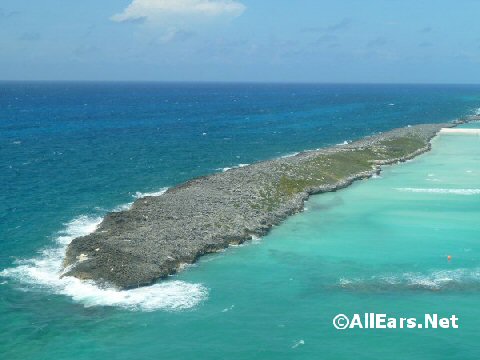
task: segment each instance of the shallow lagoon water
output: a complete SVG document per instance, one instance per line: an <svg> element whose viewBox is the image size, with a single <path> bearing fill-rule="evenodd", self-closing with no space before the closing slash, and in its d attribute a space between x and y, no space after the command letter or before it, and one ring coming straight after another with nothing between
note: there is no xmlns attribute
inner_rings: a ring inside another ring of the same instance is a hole
<svg viewBox="0 0 480 360"><path fill-rule="evenodd" d="M90 181L73 178L71 183L61 183L55 175L48 184L31 184L32 189L53 184L60 186L39 194L17 193L17 204L8 209L8 222L3 223L4 237L0 297L2 337L0 352L12 359L85 359L100 358L123 359L225 359L305 359L320 358L477 359L480 353L476 338L480 311L477 304L480 298L479 234L480 190L480 137L443 135L435 139L433 151L407 163L385 168L380 177L360 182L345 190L313 197L307 202L305 212L292 217L264 238L207 257L168 281L127 294L105 291L77 283L65 284L53 279L38 279L50 274L43 266L51 266L51 252L60 251L69 238L92 230L103 212L134 200L138 189L157 191L170 183L159 181L160 164L149 158L154 171L146 176L127 178L108 188L102 164L105 158L89 160L89 155L74 157L85 133L73 137L71 148L60 146L54 135L47 135L66 155L68 161L78 160L82 170L100 169ZM460 319L460 330L356 330L340 333L331 324L334 314L380 312L395 316L421 316L425 313L456 314ZM17 129L8 152L22 154L27 147L35 156L42 143L31 149L32 141ZM38 169L32 166L14 163L18 181L14 190L20 189L19 183L28 188L28 175L35 180L35 172L26 172L25 168ZM46 154L37 160L55 170L53 160ZM209 160L209 166L218 169L233 163ZM336 143L342 140L332 136L322 141ZM249 162L265 155L251 153ZM232 151L230 162L235 161L237 152ZM122 159L129 152L119 149ZM38 216L41 205L46 217ZM30 209L25 208L30 200L35 205ZM40 247L47 253L35 254ZM134 168L125 170L132 177ZM347 139L348 130L339 135ZM203 167L192 172L209 171Z"/></svg>
<svg viewBox="0 0 480 360"><path fill-rule="evenodd" d="M480 311L477 305L480 298L480 249L479 236L480 193L471 190L480 190L480 136L442 135L436 138L431 152L405 164L385 168L380 178L360 182L345 190L312 197L305 212L288 220L257 244L235 249L203 261L188 273L182 274L182 278L197 281L203 280L210 291L211 300L202 306L203 311L215 312L213 303L228 310L223 317L212 316L209 324L224 329L222 344L233 353L236 346L258 352L256 358L318 358L366 358L413 359L476 358L480 353L476 337ZM355 330L340 332L332 327L331 320L338 313L352 314L367 312L386 313L392 316L421 318L426 313L435 313L448 317L455 313L460 319L460 329L414 330Z"/></svg>
<svg viewBox="0 0 480 360"><path fill-rule="evenodd" d="M480 298L479 234L480 194L470 191L480 189L480 137L467 135L441 135L434 140L432 151L410 162L385 168L380 177L359 182L342 191L312 197L307 203L305 212L294 216L262 239L206 257L175 278L174 283L200 284L208 290L208 296L189 309L148 312L119 311L110 307L85 307L80 303L66 304L61 297L51 296L36 316L19 319L13 310L6 319L16 323L23 321L29 326L34 322L36 329L29 340L30 355L45 353L67 358L72 351L80 360L115 352L115 359L142 358L197 358L222 359L227 352L232 359L254 358L263 359L310 359L322 354L322 358L397 358L474 359L480 352L476 336L480 310L477 305ZM455 314L460 318L460 329L414 330L352 330L341 332L332 328L331 319L338 313L352 314L356 312L387 313L392 316L421 317L424 313ZM30 290L19 296L35 298L36 294Z"/></svg>

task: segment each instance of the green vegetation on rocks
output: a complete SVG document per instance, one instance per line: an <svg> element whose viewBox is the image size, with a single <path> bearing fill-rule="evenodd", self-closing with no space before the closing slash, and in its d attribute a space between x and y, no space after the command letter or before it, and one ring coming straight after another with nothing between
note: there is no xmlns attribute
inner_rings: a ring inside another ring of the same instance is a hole
<svg viewBox="0 0 480 360"><path fill-rule="evenodd" d="M380 166L410 159L430 149L430 141L442 127L453 126L452 124L432 124L408 127L369 137L353 143L315 151L304 152L295 156L266 161L193 180L170 189L163 196L142 198L136 201L130 210L108 214L95 232L87 236L75 239L68 247L64 263L65 269L63 276L69 276L109 283L121 288L128 288L146 285L176 272L186 264L195 262L201 255L217 251L267 233L272 226L278 224L290 215L302 210L305 200L312 194L333 191L347 186L356 180L367 178L379 172Z"/></svg>

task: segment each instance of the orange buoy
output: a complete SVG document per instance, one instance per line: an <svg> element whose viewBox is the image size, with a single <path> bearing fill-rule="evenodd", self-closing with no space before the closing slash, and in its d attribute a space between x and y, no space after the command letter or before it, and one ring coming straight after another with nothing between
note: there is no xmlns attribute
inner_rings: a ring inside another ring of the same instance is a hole
<svg viewBox="0 0 480 360"><path fill-rule="evenodd" d="M452 257L453 256L449 255L447 257L448 261L451 261Z"/></svg>

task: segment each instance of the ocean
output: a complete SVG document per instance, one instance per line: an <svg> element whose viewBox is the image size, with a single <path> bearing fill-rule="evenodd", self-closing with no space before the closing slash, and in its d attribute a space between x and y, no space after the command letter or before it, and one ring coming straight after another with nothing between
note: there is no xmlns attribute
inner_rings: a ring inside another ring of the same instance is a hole
<svg viewBox="0 0 480 360"><path fill-rule="evenodd" d="M479 241L480 185L480 141L478 136L442 135L434 139L432 151L406 163L385 168L378 178L359 182L342 191L311 197L304 212L290 218L263 238L205 257L179 274L152 286L122 292L58 276L65 247L73 238L92 232L107 212L125 209L137 198L149 193L159 195L167 188L192 178L302 151L347 142L382 131L414 124L450 121L480 111L480 86L442 85L367 85L156 83L0 83L0 333L0 354L7 359L344 359L479 359L480 349L477 339L480 292ZM331 320L338 313L357 313L387 313L393 316L420 317L427 312L460 317L460 329L335 330Z"/></svg>

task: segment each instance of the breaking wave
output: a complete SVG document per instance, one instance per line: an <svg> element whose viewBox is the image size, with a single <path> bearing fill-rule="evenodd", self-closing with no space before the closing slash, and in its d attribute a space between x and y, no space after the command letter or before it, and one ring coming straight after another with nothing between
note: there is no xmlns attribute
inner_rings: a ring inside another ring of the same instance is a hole
<svg viewBox="0 0 480 360"><path fill-rule="evenodd" d="M405 192L420 193L446 194L463 195L479 195L480 193L480 189L454 189L434 188L396 188L396 190Z"/></svg>
<svg viewBox="0 0 480 360"><path fill-rule="evenodd" d="M208 297L208 291L202 284L193 284L181 281L165 281L149 286L128 290L118 290L112 287L101 287L90 281L82 281L73 277L59 278L63 268L62 264L67 246L75 238L87 235L94 232L103 219L99 216L79 216L66 224L64 229L57 234L54 246L42 250L36 258L15 261L14 266L0 272L0 277L17 280L22 290L33 291L37 289L50 291L56 294L70 297L73 301L81 303L86 307L97 306L112 306L134 311L145 311L164 310L171 311L192 308Z"/></svg>
<svg viewBox="0 0 480 360"><path fill-rule="evenodd" d="M232 167L218 168L215 170L225 172L230 170L244 167L251 165L249 164L239 164L237 165Z"/></svg>
<svg viewBox="0 0 480 360"><path fill-rule="evenodd" d="M299 152L292 152L294 153L287 154L280 157L281 158L285 158L294 157L298 155L299 154L301 153Z"/></svg>
<svg viewBox="0 0 480 360"><path fill-rule="evenodd" d="M168 187L164 187L166 188L161 188L160 190L153 192L147 192L143 193L141 192L137 192L132 196L136 199L137 199L145 197L151 197L160 196L164 194L168 189Z"/></svg>
<svg viewBox="0 0 480 360"><path fill-rule="evenodd" d="M400 274L389 274L374 276L367 278L341 278L337 285L341 288L358 291L381 291L404 290L423 290L430 291L457 290L476 291L480 290L480 268L472 269L439 270L426 273L420 273L408 272Z"/></svg>

